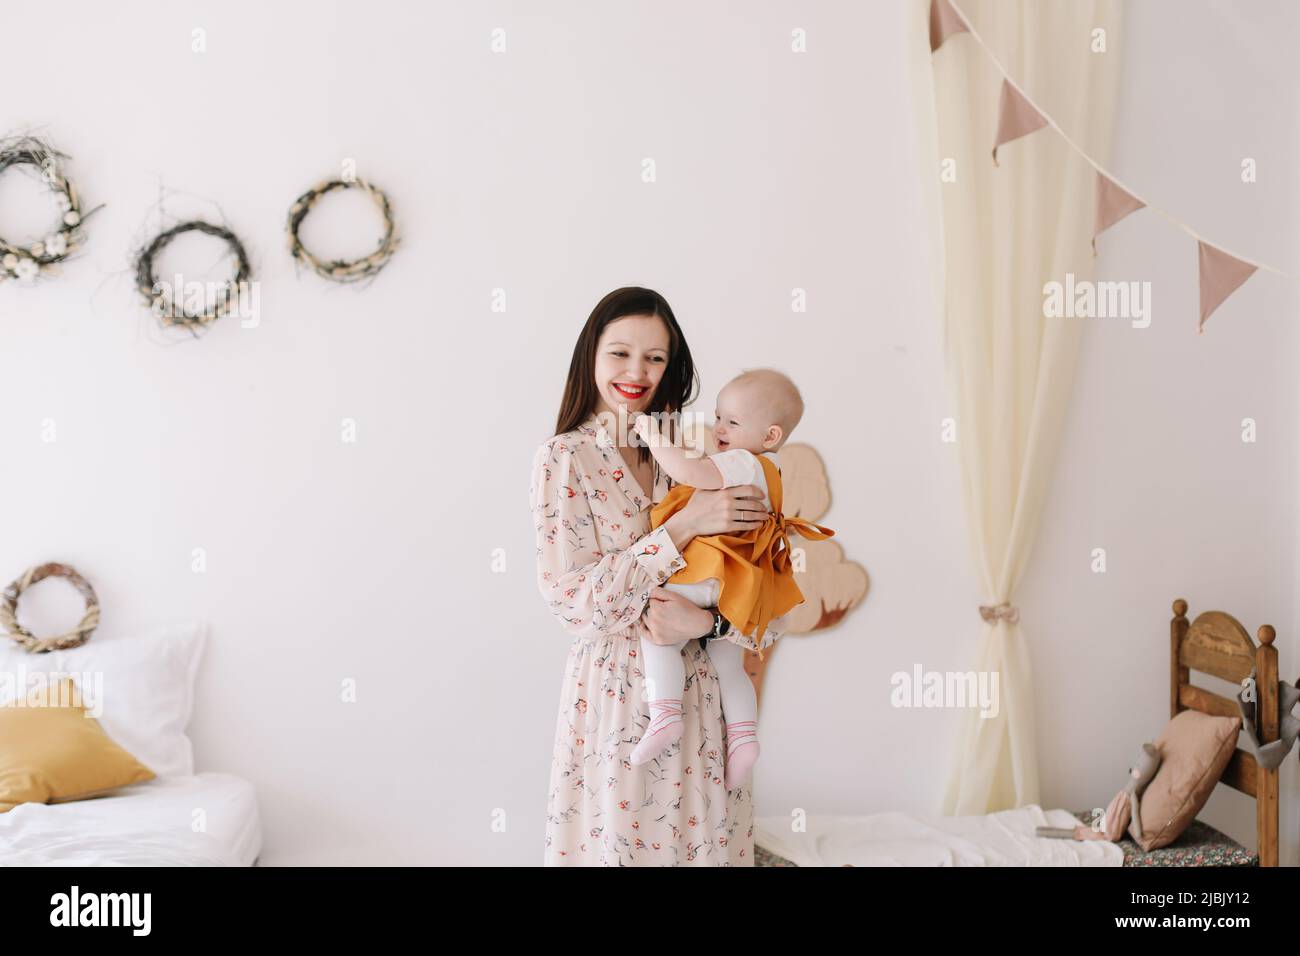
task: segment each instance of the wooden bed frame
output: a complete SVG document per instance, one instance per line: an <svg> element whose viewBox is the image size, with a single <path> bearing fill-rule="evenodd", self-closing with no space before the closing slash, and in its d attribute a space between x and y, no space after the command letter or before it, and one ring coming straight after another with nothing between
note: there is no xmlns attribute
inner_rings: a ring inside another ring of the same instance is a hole
<svg viewBox="0 0 1300 956"><path fill-rule="evenodd" d="M1190 684L1190 670L1196 670L1238 685L1255 670L1257 734L1261 745L1278 740L1280 720L1277 653L1273 645L1276 630L1268 624L1258 628L1259 646L1254 643L1243 626L1231 615L1218 611L1203 612L1189 626L1186 600L1174 600L1171 627L1171 717L1191 708L1213 716L1240 717L1238 702ZM1238 747L1218 781L1255 799L1256 807L1259 866L1278 867L1279 823L1279 771L1262 769L1253 754Z"/></svg>

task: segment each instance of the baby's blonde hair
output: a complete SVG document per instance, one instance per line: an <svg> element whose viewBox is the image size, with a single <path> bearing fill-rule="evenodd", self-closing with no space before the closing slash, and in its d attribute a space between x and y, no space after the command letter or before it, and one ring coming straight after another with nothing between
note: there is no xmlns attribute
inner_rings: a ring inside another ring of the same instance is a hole
<svg viewBox="0 0 1300 956"><path fill-rule="evenodd" d="M777 370L769 368L745 369L726 384L729 385L748 385L762 389L767 398L769 415L773 418L772 423L781 426L784 438L789 436L803 416L804 404L798 388L788 376Z"/></svg>

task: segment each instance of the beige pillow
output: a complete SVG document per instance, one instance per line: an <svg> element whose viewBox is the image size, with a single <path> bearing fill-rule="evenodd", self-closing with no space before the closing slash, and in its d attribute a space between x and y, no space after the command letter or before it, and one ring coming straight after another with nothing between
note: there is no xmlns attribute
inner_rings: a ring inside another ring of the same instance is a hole
<svg viewBox="0 0 1300 956"><path fill-rule="evenodd" d="M0 814L24 802L55 803L94 797L126 785L154 779L155 774L112 741L94 718L87 716L78 696L73 696L75 686L68 677L34 694L28 706L0 706Z"/></svg>
<svg viewBox="0 0 1300 956"><path fill-rule="evenodd" d="M1154 743L1162 758L1156 775L1147 786L1140 800L1139 811L1144 838L1138 841L1134 826L1130 823L1129 832L1144 850L1149 851L1169 845L1189 826L1208 799L1234 752L1241 725L1241 717L1214 717L1195 710L1185 710L1173 717Z"/></svg>

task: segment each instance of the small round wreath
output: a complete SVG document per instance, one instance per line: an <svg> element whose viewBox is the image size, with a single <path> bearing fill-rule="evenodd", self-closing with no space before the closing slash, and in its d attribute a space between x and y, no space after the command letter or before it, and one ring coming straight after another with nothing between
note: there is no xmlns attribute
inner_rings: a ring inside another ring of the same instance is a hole
<svg viewBox="0 0 1300 956"><path fill-rule="evenodd" d="M41 170L41 176L55 195L61 218L50 233L29 247L19 246L0 237L0 281L15 278L25 283L31 283L41 274L52 275L57 273L54 265L67 259L79 249L84 240L83 222L94 210L83 214L76 188L62 173L59 160L69 158L40 139L28 136L18 136L0 141L0 173L13 166L31 165Z"/></svg>
<svg viewBox="0 0 1300 956"><path fill-rule="evenodd" d="M30 569L7 587L0 598L0 624L11 638L31 653L42 653L76 647L86 642L99 623L100 613L98 599L92 586L74 568L58 563L48 563ZM48 577L64 577L84 596L86 604L85 614L76 628L64 634L46 638L37 638L16 621L17 603L22 593L34 584Z"/></svg>
<svg viewBox="0 0 1300 956"><path fill-rule="evenodd" d="M304 263L323 278L342 283L351 283L375 276L385 267L399 244L392 207L387 194L361 179L323 181L302 194L289 209L287 224L290 253L295 260ZM368 256L354 261L338 260L321 261L302 244L299 234L301 224L316 202L332 190L358 188L364 190L380 209L385 222L385 231L377 249Z"/></svg>
<svg viewBox="0 0 1300 956"><path fill-rule="evenodd" d="M242 287L251 276L251 268L244 246L230 229L199 220L191 220L179 224L161 233L138 254L136 265L136 281L138 290L154 312L165 325L186 327L192 331L197 326L207 326L232 310ZM236 273L218 289L211 311L201 312L190 312L182 305L179 310L175 297L181 290L174 290L170 293L160 289L160 284L154 273L154 260L177 236L190 232L198 232L213 236L226 242L237 261Z"/></svg>

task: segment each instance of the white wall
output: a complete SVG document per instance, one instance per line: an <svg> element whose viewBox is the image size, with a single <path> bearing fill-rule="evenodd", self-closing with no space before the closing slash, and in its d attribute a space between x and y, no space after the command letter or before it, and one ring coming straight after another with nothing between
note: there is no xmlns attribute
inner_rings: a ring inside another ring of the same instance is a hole
<svg viewBox="0 0 1300 956"><path fill-rule="evenodd" d="M907 55L913 9L901 4L577 4L370 4L363 19L350 4L135 4L129 16L84 2L67 15L86 29L55 34L33 6L7 11L0 56L10 74L46 78L40 97L0 105L0 128L41 124L75 159L76 181L97 212L86 256L38 290L0 286L0 431L9 454L0 576L53 557L75 563L99 588L106 633L193 615L213 624L194 728L199 767L237 772L257 783L267 834L264 864L538 863L564 638L536 594L527 492L532 451L551 429L574 337L597 299L620 284L647 284L668 296L704 374L705 400L740 366L779 363L798 379L810 409L799 434L827 459L835 502L825 520L873 577L869 600L837 630L784 647L764 687L764 755L755 778L759 814L936 807L955 714L890 708L890 673L972 666L978 618L953 447L939 443L939 420L952 412L944 391L933 283L935 228L925 75ZM1194 334L1194 256L1157 224L1130 222L1105 243L1103 269L1150 273L1161 312L1144 337L1114 327L1090 329L1060 480L1021 603L1036 636L1045 798L1055 805L1090 806L1117 789L1133 747L1160 729L1168 599L1179 595L1293 632L1294 388L1279 375L1293 345L1282 287L1254 279L1198 339ZM130 289L128 251L155 219L160 175L166 187L215 200L255 254L263 317L255 330L222 321L201 341L164 346ZM1159 114L1172 128L1149 134L1134 109L1168 80L1159 62L1135 68L1147 92L1123 105L1122 167L1227 241L1286 262L1300 262L1282 207L1297 195L1273 177L1244 208L1229 184L1215 197L1195 115ZM347 157L394 198L405 244L385 274L363 291L294 276L280 230L288 203ZM1268 169L1294 158L1294 142L1254 117L1237 128ZM1125 43L1174 56L1144 11ZM1115 680L1140 704L1143 722L1109 705ZM1205 471L1171 473L1171 460L1211 449ZM1261 421L1258 445L1232 444L1244 414ZM1087 574L1087 550L1108 545L1112 573ZM1219 45L1239 78L1257 55ZM808 290L808 314L790 314L792 288ZM508 53L489 53L492 28L505 28ZM358 681L359 703L338 702L345 678ZM808 53L789 52L794 27L807 29ZM340 419L357 420L356 444L340 441ZM193 548L208 550L208 573L191 572ZM193 28L207 29L207 53L190 52ZM658 182L640 181L642 158L656 159ZM507 573L491 572L492 549L505 548ZM506 289L507 312L490 311L493 289ZM57 422L57 442L41 442L44 420ZM1252 42L1279 43L1258 25Z"/></svg>
<svg viewBox="0 0 1300 956"><path fill-rule="evenodd" d="M1154 739L1168 719L1169 622L1173 598L1187 598L1191 616L1216 608L1238 617L1252 637L1264 622L1276 626L1281 677L1292 682L1300 671L1296 608L1296 383L1294 373L1300 284L1258 273L1218 310L1199 337L1196 241L1144 210L1123 221L1099 239L1098 279L1151 281L1154 320L1146 330L1111 320L1092 320L1085 340L1053 498L1044 516L1036 560L1023 583L1022 605L1034 626L1044 801L1103 807L1121 786L1142 741ZM1300 10L1288 3L1217 4L1146 0L1128 4L1121 51L1125 62L1112 171L1139 194L1238 254L1300 273L1300 189L1294 174L1300 146L1300 92L1294 84L1294 43L1300 36ZM1200 818L1255 847L1254 800L1219 786ZM1298 864L1295 757L1282 766L1282 863ZM1202 674L1192 681L1229 696L1236 689ZM1106 548L1107 573L1091 572L1092 548ZM1257 159L1258 182L1240 181L1244 157ZM1257 421L1257 442L1242 442L1242 419Z"/></svg>

